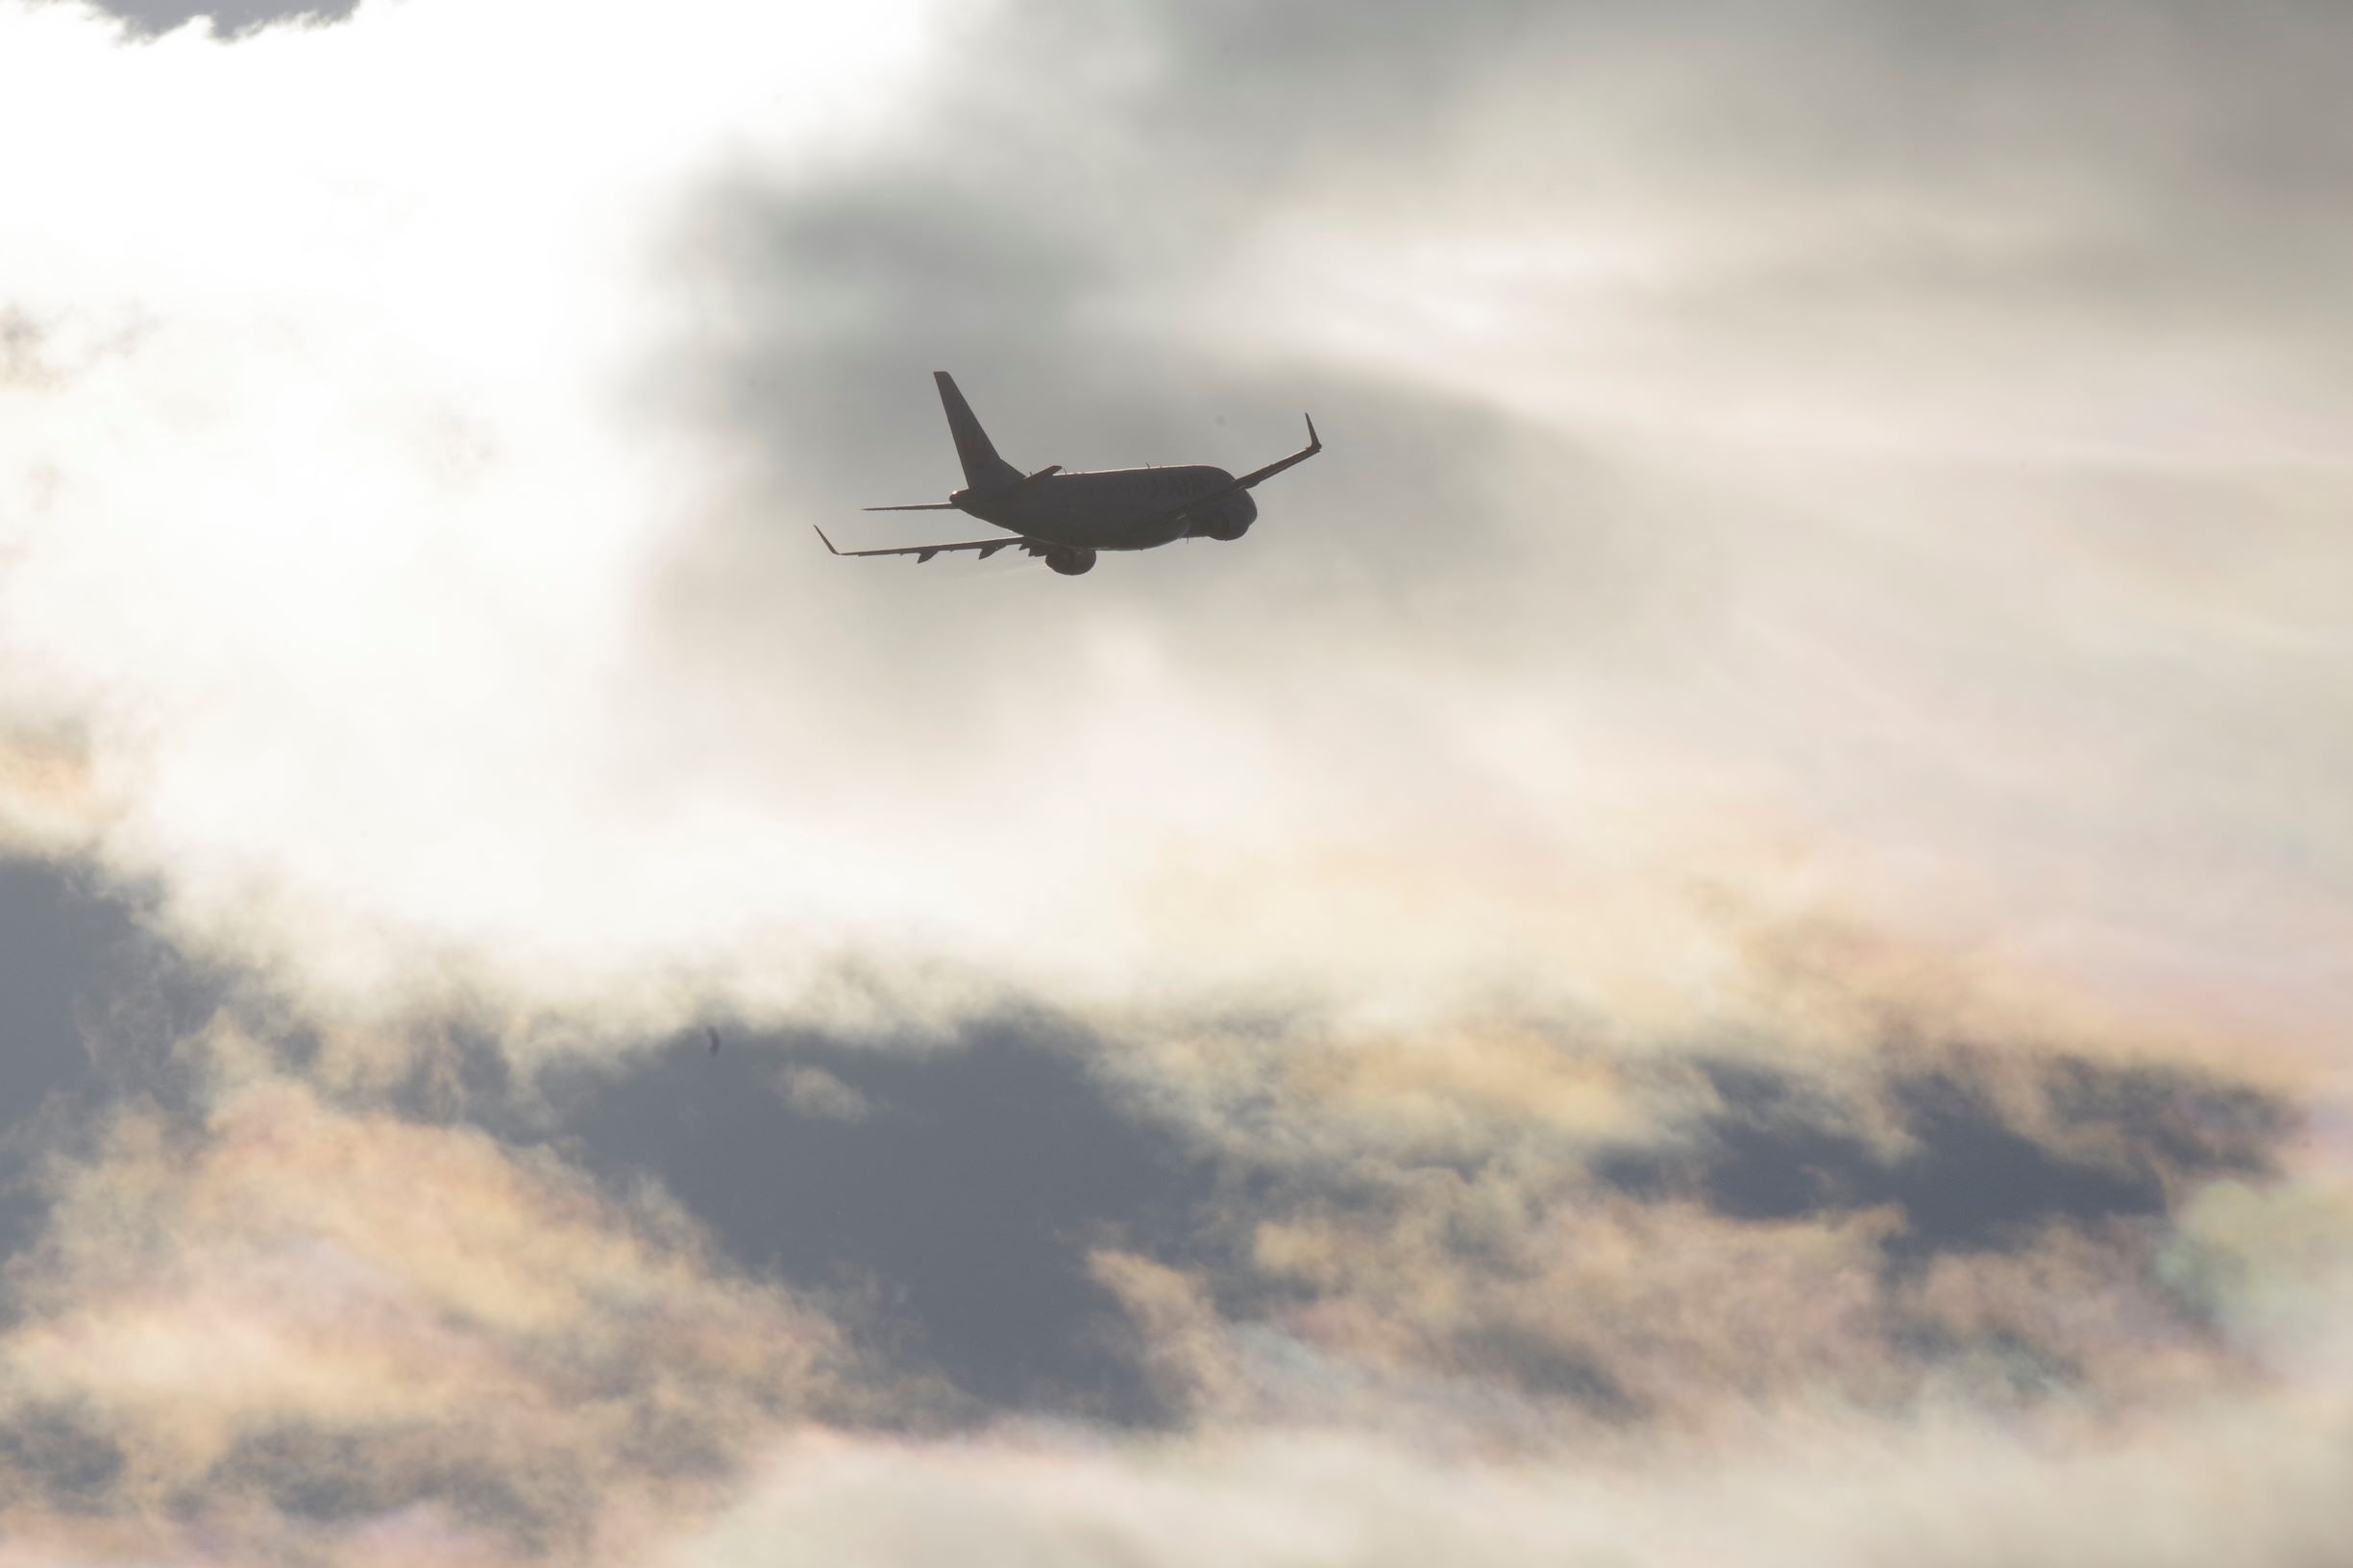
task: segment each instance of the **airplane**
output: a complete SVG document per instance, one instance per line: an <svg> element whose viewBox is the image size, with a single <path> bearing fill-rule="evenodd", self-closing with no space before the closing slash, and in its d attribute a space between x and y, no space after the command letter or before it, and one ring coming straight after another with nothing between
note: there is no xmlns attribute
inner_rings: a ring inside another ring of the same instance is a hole
<svg viewBox="0 0 2353 1568"><path fill-rule="evenodd" d="M1012 548L1042 558L1057 574L1075 576L1092 569L1099 551L1150 549L1188 537L1239 540L1258 516L1249 489L1322 450L1311 417L1306 448L1238 478L1220 467L1189 466L1066 473L1059 463L1026 474L1000 458L949 373L937 370L934 377L968 484L945 502L865 508L870 511L957 510L1009 531L1009 537L877 550L839 551L820 527L817 531L830 552L841 556L915 555L920 564L943 552L976 551L978 560Z"/></svg>

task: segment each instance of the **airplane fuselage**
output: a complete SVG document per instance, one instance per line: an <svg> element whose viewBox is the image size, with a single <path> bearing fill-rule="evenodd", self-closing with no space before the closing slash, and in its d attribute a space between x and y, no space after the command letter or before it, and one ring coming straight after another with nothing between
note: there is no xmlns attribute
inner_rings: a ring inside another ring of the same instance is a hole
<svg viewBox="0 0 2353 1568"><path fill-rule="evenodd" d="M1145 550L1189 537L1238 538L1257 517L1256 503L1246 492L1217 494L1233 483L1233 474L1218 467L1192 465L1078 473L1056 473L997 495L960 491L949 497L959 509L981 520L1033 538L1096 551ZM1171 517L1168 512L1193 496L1213 497L1195 510Z"/></svg>

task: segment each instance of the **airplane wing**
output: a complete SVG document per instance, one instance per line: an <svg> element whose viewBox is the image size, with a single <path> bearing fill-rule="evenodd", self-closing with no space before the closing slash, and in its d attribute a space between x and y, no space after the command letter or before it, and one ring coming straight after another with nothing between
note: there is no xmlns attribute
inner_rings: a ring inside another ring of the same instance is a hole
<svg viewBox="0 0 2353 1568"><path fill-rule="evenodd" d="M1279 473L1318 453L1322 447L1310 415L1306 419L1310 441L1307 446L1284 458L1242 476L1216 489L1191 498L1184 502L1145 519L1140 526L1146 527L1173 520L1207 502L1251 488Z"/></svg>
<svg viewBox="0 0 2353 1568"><path fill-rule="evenodd" d="M838 550L821 528L816 529L830 552L842 557L916 554L919 562L928 561L934 554L966 551L978 551L976 559L985 560L992 554L1009 548L1019 547L1034 554L1042 554L1051 547L1045 543L1016 535L988 540L845 551Z"/></svg>

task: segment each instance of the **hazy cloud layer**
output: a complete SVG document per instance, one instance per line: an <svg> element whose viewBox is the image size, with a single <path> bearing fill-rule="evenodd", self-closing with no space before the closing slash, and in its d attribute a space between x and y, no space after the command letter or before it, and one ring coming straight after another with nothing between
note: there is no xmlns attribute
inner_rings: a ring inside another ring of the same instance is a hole
<svg viewBox="0 0 2353 1568"><path fill-rule="evenodd" d="M572 8L551 62L538 7L364 9L343 25L127 46L69 6L10 11L12 135L73 150L12 171L12 362L7 464L11 702L26 734L70 733L88 753L86 820L109 865L160 882L175 928L326 1008L659 1029L706 1004L770 1017L955 1009L1008 983L1092 1005L1237 990L1399 1013L1497 990L1680 1012L1728 946L1720 907L1826 903L2223 1025L2324 1040L2341 1010L2353 836L2334 784L2353 757L2344 714L2339 283L2325 12L2282 6L2231 30L2183 7L1933 18L1919 9L1470 10L1064 8L744 19L718 3L650 32L621 11ZM1248 542L1112 563L1078 589L1039 573L842 567L802 527L951 482L924 370L957 367L1008 452L1069 463L1272 456L1314 405L1334 445L1279 488ZM435 84L420 120L400 61Z"/></svg>
<svg viewBox="0 0 2353 1568"><path fill-rule="evenodd" d="M1223 1448L1061 1446L1042 1440L944 1451L812 1441L780 1452L763 1493L670 1560L698 1567L765 1562L777 1552L910 1564L968 1562L978 1553L1037 1561L1308 1563L1626 1561L1695 1565L1730 1560L1767 1564L1977 1563L2194 1565L2217 1557L2279 1566L2326 1562L2342 1554L2336 1502L2346 1478L2340 1433L2224 1408L2201 1412L2212 1428L2199 1441L2178 1430L2073 1444L1958 1424L1901 1434L1813 1423L1750 1432L1737 1458L1711 1445L1680 1448L1637 1464L1599 1458L1572 1467L1481 1467L1324 1433L1296 1433Z"/></svg>

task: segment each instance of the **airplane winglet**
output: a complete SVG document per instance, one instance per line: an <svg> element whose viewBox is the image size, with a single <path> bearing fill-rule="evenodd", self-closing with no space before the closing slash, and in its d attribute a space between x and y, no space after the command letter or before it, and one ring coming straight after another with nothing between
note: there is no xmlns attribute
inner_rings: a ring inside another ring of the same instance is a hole
<svg viewBox="0 0 2353 1568"><path fill-rule="evenodd" d="M832 546L829 538L825 536L821 527L814 527L821 539L829 551L837 555L842 554L836 548Z"/></svg>
<svg viewBox="0 0 2353 1568"><path fill-rule="evenodd" d="M1310 444L1309 451L1313 452L1320 452L1321 444L1312 422L1311 415L1303 415L1306 421L1308 432L1310 436Z"/></svg>

